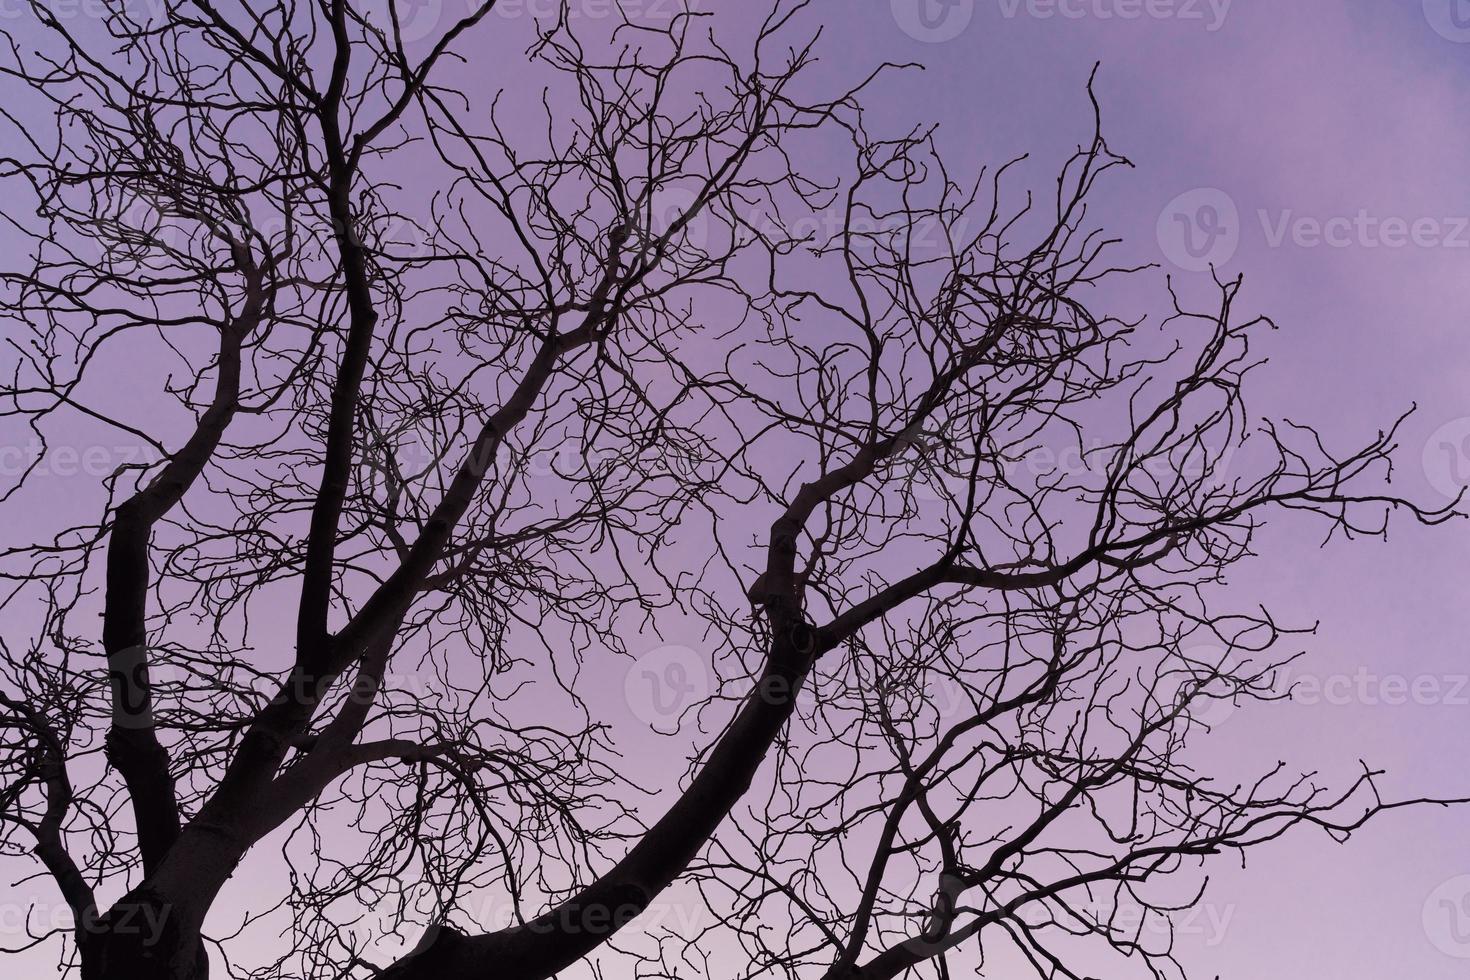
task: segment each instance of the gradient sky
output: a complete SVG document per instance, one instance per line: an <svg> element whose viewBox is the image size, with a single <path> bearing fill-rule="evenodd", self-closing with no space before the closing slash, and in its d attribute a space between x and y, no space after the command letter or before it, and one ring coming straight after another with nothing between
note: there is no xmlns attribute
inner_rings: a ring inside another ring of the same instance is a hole
<svg viewBox="0 0 1470 980"><path fill-rule="evenodd" d="M1465 436L1470 435L1470 343L1470 26L1470 4L1455 0L1261 0L1131 3L1126 0L979 0L956 3L938 33L909 37L915 2L867 0L835 26L843 58L921 61L927 71L884 88L874 101L895 120L938 116L945 150L998 159L1029 149L1053 158L1086 132L1082 87L1093 61L1102 62L1097 88L1110 144L1137 165L1101 193L1106 227L1126 237L1125 250L1160 262L1186 293L1202 286L1175 214L1191 219L1196 252L1214 240L1213 260L1246 277L1245 303L1281 324L1264 349L1271 359L1250 393L1255 412L1313 420L1341 447L1416 404L1394 476L1398 491L1430 500L1470 480ZM1260 558L1233 575L1236 602L1267 600L1288 619L1322 624L1295 676L1304 681L1300 702L1255 706L1221 723L1214 751L1347 773L1359 759L1390 769L1391 785L1405 794L1461 795L1470 789L1470 706L1466 572L1470 530L1464 523L1429 531L1401 524L1389 542L1318 548L1313 527L1268 535ZM1220 864L1202 918L1181 942L1196 976L1263 980L1316 976L1350 980L1445 980L1470 976L1470 901L1470 815L1443 810L1391 815L1342 848L1306 834L1254 853L1244 874Z"/></svg>
<svg viewBox="0 0 1470 980"><path fill-rule="evenodd" d="M1314 421L1332 447L1358 443L1413 404L1394 476L1398 492L1438 504L1470 477L1470 117L1470 0L946 0L816 0L826 22L823 72L846 78L882 61L917 62L925 69L890 77L867 100L876 133L938 121L940 144L950 161L977 166L1032 152L1037 165L1025 172L1038 189L1089 130L1088 74L1101 61L1097 87L1109 143L1137 167L1106 182L1096 199L1099 223L1125 239L1122 255L1162 266L1139 280L1142 308L1158 312L1167 272L1186 297L1207 295L1202 260L1246 277L1244 303L1281 324L1261 352L1271 357L1250 393L1254 413ZM1212 750L1222 762L1265 759L1350 779L1361 760L1390 771L1386 785L1401 795L1470 796L1470 603L1465 602L1470 521L1427 531L1400 521L1389 541L1317 547L1320 528L1309 523L1265 534L1258 559L1235 570L1233 600L1243 606L1266 600L1285 622L1322 622L1294 676L1303 681L1299 702L1257 706L1222 720ZM1345 847L1303 833L1253 853L1245 872L1220 861L1202 914L1181 931L1181 958L1196 976L1267 980L1320 976L1344 980L1447 980L1470 977L1470 813L1469 809L1399 812L1380 819ZM466 0L430 4L447 18ZM742 17L732 1L716 12Z"/></svg>

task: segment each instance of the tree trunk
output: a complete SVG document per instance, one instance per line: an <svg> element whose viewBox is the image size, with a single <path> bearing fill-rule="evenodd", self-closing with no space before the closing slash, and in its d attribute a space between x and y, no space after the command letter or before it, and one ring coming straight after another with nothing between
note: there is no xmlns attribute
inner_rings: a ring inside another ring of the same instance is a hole
<svg viewBox="0 0 1470 980"><path fill-rule="evenodd" d="M197 929L187 925L172 905L145 884L131 892L105 913L84 918L77 929L82 958L81 980L207 980L209 973L206 950Z"/></svg>
<svg viewBox="0 0 1470 980"><path fill-rule="evenodd" d="M496 933L470 936L444 925L431 929L414 952L384 972L379 980L547 980L589 955L640 914L683 871L749 788L759 767L795 709L797 696L817 656L813 631L798 615L788 615L776 633L764 672L739 713L711 751L689 787L618 865L575 897L522 926Z"/></svg>

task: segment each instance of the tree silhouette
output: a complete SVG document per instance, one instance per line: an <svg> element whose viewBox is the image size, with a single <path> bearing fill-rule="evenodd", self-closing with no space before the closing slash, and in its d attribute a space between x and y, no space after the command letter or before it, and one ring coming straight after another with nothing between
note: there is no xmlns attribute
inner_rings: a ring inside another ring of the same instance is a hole
<svg viewBox="0 0 1470 980"><path fill-rule="evenodd" d="M1079 977L1078 942L1160 976L1178 975L1171 944L1150 942L1127 909L1160 920L1197 902L1200 863L1311 826L1341 838L1384 809L1370 769L1336 788L1279 767L1239 782L1199 771L1189 749L1221 706L1278 698L1281 626L1265 611L1226 611L1219 590L1269 512L1304 511L1332 535L1385 534L1391 510L1430 525L1452 517L1383 492L1395 426L1349 451L1330 451L1311 428L1250 417L1241 396L1266 319L1238 312L1239 281L1215 280L1216 302L1198 311L1173 294L1158 325L1103 312L1110 283L1140 280L1086 215L1099 179L1128 163L1093 132L1039 202L1009 192L1015 165L955 178L927 130L874 136L860 101L895 65L837 89L815 68L819 34L806 3L778 3L750 38L726 44L699 13L590 26L561 11L511 70L491 0L419 37L420 10L403 3L182 1L75 22L38 3L7 37L4 173L11 241L26 246L4 273L6 360L0 417L40 448L4 489L23 540L6 542L0 817L9 864L45 871L77 925L35 937L84 978L154 978L247 977L548 978L592 957L625 957L616 974L854 978L942 975L956 950L1011 948L1044 976ZM599 667L676 624L703 628L712 687L682 718L707 736L678 788L663 788L654 819L616 753ZM262 952L208 913L266 842L280 938ZM86 502L47 500L39 471L55 446L117 438L140 450L95 472ZM697 931L628 927L672 888L711 914ZM829 174L807 162L821 140L845 146L850 170ZM509 919L486 929L468 910L489 900Z"/></svg>

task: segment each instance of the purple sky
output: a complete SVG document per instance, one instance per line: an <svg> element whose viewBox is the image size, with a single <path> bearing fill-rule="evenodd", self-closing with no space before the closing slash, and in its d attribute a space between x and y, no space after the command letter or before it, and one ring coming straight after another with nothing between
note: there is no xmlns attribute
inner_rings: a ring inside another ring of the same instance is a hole
<svg viewBox="0 0 1470 980"><path fill-rule="evenodd" d="M1205 204L1220 215L1212 258L1246 277L1245 302L1279 321L1251 396L1257 413L1314 419L1330 439L1353 441L1416 402L1394 478L1399 491L1427 498L1470 481L1466 436L1470 434L1470 346L1464 342L1470 300L1470 42L1470 4L1452 0L1237 0L1230 2L979 0L954 4L940 37L969 22L950 40L914 40L894 23L914 24L909 0L868 0L835 26L840 57L920 61L928 71L876 92L873 102L895 120L939 117L944 147L996 160L1027 149L1054 156L1084 132L1086 105L1080 94L1092 62L1102 61L1098 89L1110 144L1137 165L1102 193L1108 228L1125 236L1128 253L1149 256L1177 275L1186 295L1205 278L1192 271L1175 212L1192 219L1197 250L1207 246ZM1430 531L1402 526L1390 541L1318 550L1311 531L1273 534L1232 579L1237 602L1266 599L1287 618L1322 624L1300 669L1302 703L1254 706L1220 725L1217 751L1348 772L1358 758L1388 769L1402 792L1455 795L1470 787L1466 756L1470 703L1465 574L1470 530L1461 524ZM1446 980L1470 975L1470 878L1470 818L1464 811L1391 815L1343 849L1304 834L1254 855L1244 875L1222 866L1184 958L1198 975L1257 980L1317 976L1351 980Z"/></svg>
<svg viewBox="0 0 1470 980"><path fill-rule="evenodd" d="M1207 295L1199 260L1246 275L1245 304L1281 324L1262 351L1272 360L1256 377L1250 406L1256 414L1312 420L1332 446L1358 443L1414 403L1419 410L1406 426L1394 481L1398 492L1436 504L1470 478L1470 346L1463 342L1470 302L1470 0L946 0L817 0L825 20L824 73L847 78L881 61L921 63L926 70L891 77L867 97L875 132L937 121L944 153L957 165L996 164L1028 150L1037 164L1024 173L1037 188L1089 129L1085 83L1094 61L1108 142L1137 166L1103 184L1098 222L1125 239L1122 255L1163 266L1138 278L1144 308L1157 312L1167 271L1186 297ZM1390 770L1389 786L1403 795L1470 795L1470 666L1465 578L1470 522L1426 531L1399 521L1391 540L1317 549L1319 528L1310 523L1266 534L1259 558L1235 571L1233 601L1248 606L1264 600L1286 622L1322 622L1294 676L1303 682L1300 702L1257 706L1221 721L1212 752L1222 761L1279 759L1343 779L1362 761ZM1245 874L1220 861L1203 913L1180 930L1183 962L1198 976L1266 980L1321 976L1345 980L1445 980L1470 976L1470 876L1470 831L1470 811L1427 810L1386 816L1345 847L1303 833L1253 854ZM648 765L648 782L677 767ZM466 0L444 0L449 13Z"/></svg>

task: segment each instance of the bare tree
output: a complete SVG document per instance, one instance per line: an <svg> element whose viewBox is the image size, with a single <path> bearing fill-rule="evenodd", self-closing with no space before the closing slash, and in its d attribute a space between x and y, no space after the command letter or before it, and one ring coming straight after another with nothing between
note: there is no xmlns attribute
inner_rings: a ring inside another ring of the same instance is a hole
<svg viewBox="0 0 1470 980"><path fill-rule="evenodd" d="M1281 768L1229 785L1192 764L1210 706L1277 697L1282 627L1266 612L1223 612L1220 587L1270 511L1305 511L1331 535L1385 534L1391 510L1428 525L1450 518L1382 491L1395 430L1334 453L1308 427L1257 422L1241 402L1254 338L1271 322L1236 311L1240 282L1217 282L1217 302L1146 326L1100 312L1115 244L1089 225L1085 203L1105 173L1125 165L1096 130L1061 170L1054 196L1010 204L1009 165L971 180L952 177L928 132L872 136L859 99L892 65L835 92L812 72L819 37L806 3L778 4L737 54L694 12L576 32L571 18L543 24L513 72L487 0L415 44L397 3L179 1L137 17L124 6L94 23L65 21L35 2L29 25L8 35L4 75L25 96L6 108L10 233L30 246L4 273L7 361L0 416L40 447L4 497L29 537L6 543L0 818L7 859L46 872L77 925L35 937L84 978L202 978L210 966L248 977L547 978L591 957L625 956L647 975L940 976L963 951L1019 950L1042 976L1080 977L1079 941L1166 977L1179 967L1124 911L1162 918L1195 901L1200 862L1312 826L1342 838L1383 809L1370 769L1336 788ZM702 622L720 684L685 717L712 733L655 820L644 820L588 667L628 655L628 632ZM46 501L37 473L52 445L92 432L148 450L99 472L86 502ZM255 867L269 838L276 904L252 914L285 927L267 948L210 916L236 869ZM625 929L669 888L699 897L713 917L692 935ZM816 174L803 155L824 140L850 148L850 174ZM486 898L510 908L511 922L486 932L467 909Z"/></svg>

